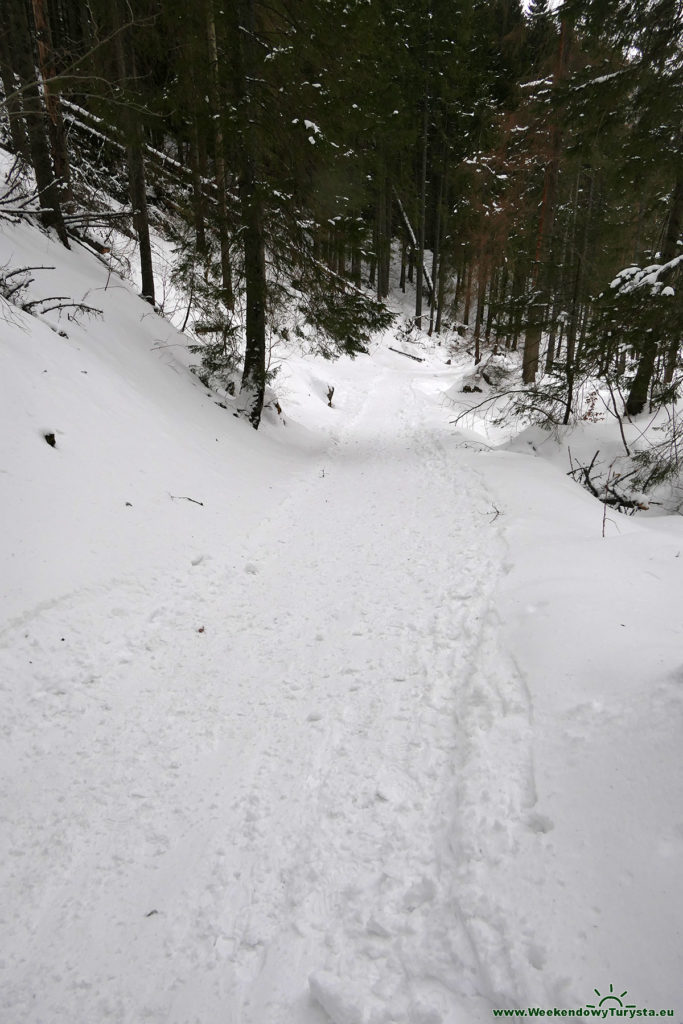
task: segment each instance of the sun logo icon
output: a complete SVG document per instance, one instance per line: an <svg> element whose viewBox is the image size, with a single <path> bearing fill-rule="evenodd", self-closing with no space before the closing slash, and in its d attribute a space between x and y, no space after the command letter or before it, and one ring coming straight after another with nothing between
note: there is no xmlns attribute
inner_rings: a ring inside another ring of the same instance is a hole
<svg viewBox="0 0 683 1024"><path fill-rule="evenodd" d="M597 1009L608 1003L611 1003L619 1007L626 1008L635 1008L635 1004L624 1004L621 999L628 994L626 989L618 995L614 991L614 986L610 984L608 993L603 996L598 989L593 989L599 999L599 1004L586 1004L587 1008Z"/></svg>

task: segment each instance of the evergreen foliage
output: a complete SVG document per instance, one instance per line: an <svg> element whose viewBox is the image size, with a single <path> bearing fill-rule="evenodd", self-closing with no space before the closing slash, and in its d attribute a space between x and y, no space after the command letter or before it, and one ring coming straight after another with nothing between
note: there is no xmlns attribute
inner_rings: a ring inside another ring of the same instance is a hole
<svg viewBox="0 0 683 1024"><path fill-rule="evenodd" d="M143 295L155 301L148 222L168 218L178 235L176 278L190 299L186 325L194 333L204 380L241 389L240 409L258 427L272 343L292 333L326 354L363 352L373 332L386 326L391 261L401 255L400 287L414 290L416 328L438 334L451 324L467 335L477 364L489 352L517 353L524 384L517 402L569 423L589 377L611 388L628 415L636 415L651 402L676 401L682 317L679 264L683 226L683 1L567 0L559 7L533 0L525 11L518 0L424 0L405 6L386 0L238 0L231 4L151 0L130 5L122 0L9 0L8 17L0 30L0 84L4 92L2 142L34 169L43 224L67 242L88 215L106 216L105 193L125 203L126 222L139 243ZM628 287L655 268L660 288Z"/></svg>

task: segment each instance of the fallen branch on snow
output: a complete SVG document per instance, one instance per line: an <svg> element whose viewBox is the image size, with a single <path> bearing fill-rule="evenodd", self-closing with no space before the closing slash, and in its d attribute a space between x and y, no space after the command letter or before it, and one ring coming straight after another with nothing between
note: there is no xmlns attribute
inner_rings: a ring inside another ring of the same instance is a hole
<svg viewBox="0 0 683 1024"><path fill-rule="evenodd" d="M644 511L648 509L649 505L638 499L629 497L618 490L608 474L608 480L602 485L602 490L596 483L591 475L599 455L599 449L594 455L589 465L574 464L570 451L568 451L571 468L566 474L574 479L582 482L584 486L589 492L606 506L614 507L618 510L632 515L638 510ZM630 473L618 479L624 479L634 473Z"/></svg>
<svg viewBox="0 0 683 1024"><path fill-rule="evenodd" d="M389 346L389 350L418 362L424 362L423 358L407 353Z"/></svg>
<svg viewBox="0 0 683 1024"><path fill-rule="evenodd" d="M172 500L186 500L190 502L194 503L203 507L204 503L202 502L187 496L175 496L169 492L169 495Z"/></svg>

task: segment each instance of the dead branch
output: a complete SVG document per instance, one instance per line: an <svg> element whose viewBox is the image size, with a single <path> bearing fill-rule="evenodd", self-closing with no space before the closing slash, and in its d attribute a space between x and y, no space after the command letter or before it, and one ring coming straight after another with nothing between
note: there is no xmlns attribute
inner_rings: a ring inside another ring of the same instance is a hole
<svg viewBox="0 0 683 1024"><path fill-rule="evenodd" d="M518 394L529 395L528 391L522 388L498 392L489 395L480 402L465 409L452 421L450 421L451 425L456 425L464 418L486 405L494 403L498 398L506 398ZM538 412L549 422L555 426L562 426L546 409L533 405L527 407L532 411ZM539 398L546 398L550 401L552 397L536 392Z"/></svg>
<svg viewBox="0 0 683 1024"><path fill-rule="evenodd" d="M0 275L0 280L6 281L12 277L22 273L26 273L37 270L53 270L57 269L53 266L39 265L41 266L28 266L19 268Z"/></svg>
<svg viewBox="0 0 683 1024"><path fill-rule="evenodd" d="M56 309L60 310L65 309L74 309L77 313L81 313L85 315L99 316L103 316L102 310L84 303L74 302L60 303L42 310L40 314L45 314ZM69 314L69 319L73 320L73 314Z"/></svg>
<svg viewBox="0 0 683 1024"><path fill-rule="evenodd" d="M172 500L186 500L190 502L194 503L203 507L204 503L202 502L187 496L178 496L174 495L169 492L169 495Z"/></svg>
<svg viewBox="0 0 683 1024"><path fill-rule="evenodd" d="M612 408L606 403L602 394L598 391L599 396L608 411L614 415L618 422L622 442L627 456L631 455L624 431L623 419L618 410L617 402L612 384L608 381L608 387L612 404ZM624 409L626 403L624 402Z"/></svg>
<svg viewBox="0 0 683 1024"><path fill-rule="evenodd" d="M34 307L41 305L44 302L51 302L49 301L60 302L64 301L68 303L69 297L67 296L50 296L42 298L27 301L21 305L22 310L31 313ZM44 313L44 310L40 311Z"/></svg>
<svg viewBox="0 0 683 1024"><path fill-rule="evenodd" d="M8 289L3 296L6 300L10 301L15 294L27 288L30 284L34 282L35 278L29 278L21 281L12 288Z"/></svg>
<svg viewBox="0 0 683 1024"><path fill-rule="evenodd" d="M103 312L102 310L82 302L78 302L70 301L68 296L50 296L37 299L31 300L21 304L21 309L26 312L32 315L44 315L55 310L59 310L72 309L85 315L102 316ZM46 303L54 303L40 308Z"/></svg>
<svg viewBox="0 0 683 1024"><path fill-rule="evenodd" d="M102 255L110 253L111 249L107 246L94 239L90 238L86 235L82 234L71 225L68 230L69 238L74 240L88 250L98 257L105 267L109 267L108 263L102 259ZM107 227L110 225L102 225ZM95 224L94 226L101 226Z"/></svg>
<svg viewBox="0 0 683 1024"><path fill-rule="evenodd" d="M5 217L11 217L26 218L38 216L43 211L34 209L12 208L1 207L0 210L0 216Z"/></svg>
<svg viewBox="0 0 683 1024"><path fill-rule="evenodd" d="M417 252L418 246L416 236L401 200L395 188L391 187L398 206L400 215L409 236L413 250ZM428 292L431 300L434 293L434 286L425 260L424 259L422 268L424 280L427 286Z"/></svg>
<svg viewBox="0 0 683 1024"><path fill-rule="evenodd" d="M567 475L580 482L592 495L606 506L613 507L628 514L633 514L638 510L647 510L649 506L636 498L631 498L617 489L616 482L620 477L611 478L611 466L606 482L601 485L595 481L591 475L599 454L599 449L594 455L588 467L579 463L575 466L569 453L571 468Z"/></svg>
<svg viewBox="0 0 683 1024"><path fill-rule="evenodd" d="M422 357L419 357L409 353L406 353L400 350L396 349L389 345L389 350L402 355L413 360L421 363L425 361Z"/></svg>
<svg viewBox="0 0 683 1024"><path fill-rule="evenodd" d="M5 181L8 187L6 192L0 200L0 204L8 199L19 187L21 183L21 173L23 169L23 159L20 154L16 155L12 165L5 177Z"/></svg>
<svg viewBox="0 0 683 1024"><path fill-rule="evenodd" d="M132 216L132 210L122 210L120 211L83 211L72 214L65 214L63 218L66 224L91 224L94 222L114 220L118 218L128 218Z"/></svg>

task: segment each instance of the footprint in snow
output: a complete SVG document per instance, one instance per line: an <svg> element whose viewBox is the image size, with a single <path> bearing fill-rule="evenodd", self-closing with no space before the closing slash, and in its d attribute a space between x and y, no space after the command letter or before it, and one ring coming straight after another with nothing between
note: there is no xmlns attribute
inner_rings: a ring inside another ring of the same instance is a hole
<svg viewBox="0 0 683 1024"><path fill-rule="evenodd" d="M527 821L527 825L530 830L538 834L546 834L554 829L554 822L546 815L538 813L533 813L528 816Z"/></svg>

